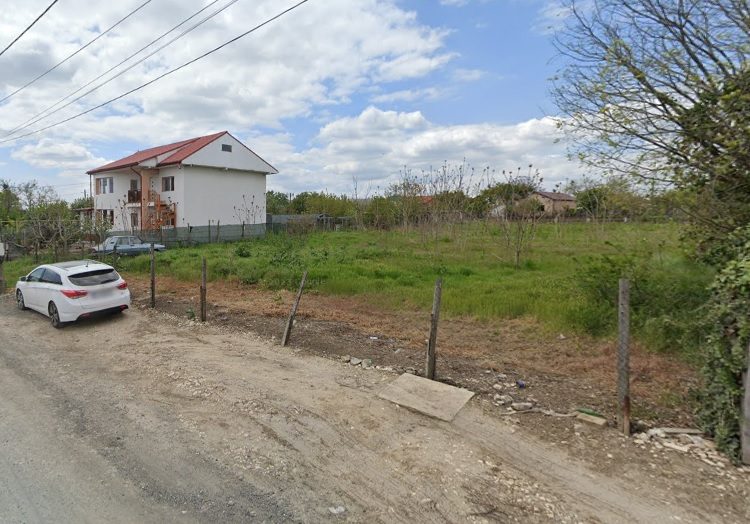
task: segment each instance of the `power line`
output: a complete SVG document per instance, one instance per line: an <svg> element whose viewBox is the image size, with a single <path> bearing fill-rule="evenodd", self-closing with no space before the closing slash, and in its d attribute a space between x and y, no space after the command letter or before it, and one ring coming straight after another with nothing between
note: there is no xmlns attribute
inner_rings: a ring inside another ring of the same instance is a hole
<svg viewBox="0 0 750 524"><path fill-rule="evenodd" d="M109 28L99 34L87 43L50 68L14 91L0 99L0 103L4 102L19 92L33 84L81 52L136 13L152 1L153 0L147 0L124 17L119 20Z"/></svg>
<svg viewBox="0 0 750 524"><path fill-rule="evenodd" d="M199 14L218 2L218 0L213 1L141 48L106 71L44 109L9 131L2 137L7 137L17 132L25 129L73 104L117 78L192 31L229 7L239 0L232 0L221 8L207 16L172 39L110 78L62 106L48 113L53 108L79 92L120 66Z"/></svg>
<svg viewBox="0 0 750 524"><path fill-rule="evenodd" d="M37 18L0 52L0 57L9 49L28 31L58 2L58 0L54 0Z"/></svg>
<svg viewBox="0 0 750 524"><path fill-rule="evenodd" d="M239 40L278 19L309 1L310 0L302 0L243 33L204 53L140 85L107 101L82 112L31 132L2 140L0 140L0 144L16 140L39 133L78 118L112 103L123 98L148 86L171 74L175 73Z"/></svg>

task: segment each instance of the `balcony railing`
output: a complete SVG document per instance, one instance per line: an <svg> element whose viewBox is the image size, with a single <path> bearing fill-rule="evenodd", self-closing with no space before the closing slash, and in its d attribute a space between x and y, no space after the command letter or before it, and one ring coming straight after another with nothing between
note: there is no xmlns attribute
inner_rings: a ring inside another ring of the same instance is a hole
<svg viewBox="0 0 750 524"><path fill-rule="evenodd" d="M142 193L141 190L128 190L127 197L127 201L129 204L132 203L136 203L140 204L141 202Z"/></svg>

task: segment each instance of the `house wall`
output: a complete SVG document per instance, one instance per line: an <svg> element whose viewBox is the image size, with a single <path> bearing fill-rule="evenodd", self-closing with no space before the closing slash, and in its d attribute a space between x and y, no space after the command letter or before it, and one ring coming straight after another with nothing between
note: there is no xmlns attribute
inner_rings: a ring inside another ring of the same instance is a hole
<svg viewBox="0 0 750 524"><path fill-rule="evenodd" d="M181 224L181 218L185 211L185 171L177 166L171 166L164 168L160 168L157 176L152 177L151 181L151 189L159 194L163 203L171 204L172 203L176 204L177 225ZM174 176L174 191L162 191L162 178Z"/></svg>
<svg viewBox="0 0 750 524"><path fill-rule="evenodd" d="M114 223L113 228L119 230L130 230L129 214L122 212L124 204L127 202L127 193L130 187L130 178L139 178L135 174L128 170L115 171L97 174L92 176L92 188L95 193L96 183L96 179L105 178L113 178L113 192L104 194L94 194L94 200L95 216L99 210L114 210ZM127 217L122 216L127 214Z"/></svg>
<svg viewBox="0 0 750 524"><path fill-rule="evenodd" d="M575 201L565 200L553 200L537 194L533 194L532 197L543 205L545 213L552 214L561 213L569 209L574 209L576 205Z"/></svg>
<svg viewBox="0 0 750 524"><path fill-rule="evenodd" d="M228 134L225 134L182 161L183 165L188 165L214 167L251 171L263 173L268 172L276 172L270 165L240 142ZM232 146L232 151L228 152L222 151L222 144L226 144Z"/></svg>
<svg viewBox="0 0 750 524"><path fill-rule="evenodd" d="M265 223L266 204L265 200L266 184L266 175L262 173L198 166L182 166L181 170L184 183L184 212L178 214L178 226L200 226L207 225L210 220L214 224L219 221L223 224L238 224L244 221L247 224L258 224ZM235 208L239 210L239 218Z"/></svg>

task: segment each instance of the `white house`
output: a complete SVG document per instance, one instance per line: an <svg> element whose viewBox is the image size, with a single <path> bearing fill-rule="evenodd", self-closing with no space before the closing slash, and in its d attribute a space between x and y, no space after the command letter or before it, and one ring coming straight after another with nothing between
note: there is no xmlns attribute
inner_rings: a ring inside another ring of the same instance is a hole
<svg viewBox="0 0 750 524"><path fill-rule="evenodd" d="M204 226L210 223L233 224L264 224L266 217L266 175L279 173L276 169L226 131L147 149L89 171L91 189L94 196L94 212L98 218L110 220L117 231L140 230L156 230L166 227Z"/></svg>

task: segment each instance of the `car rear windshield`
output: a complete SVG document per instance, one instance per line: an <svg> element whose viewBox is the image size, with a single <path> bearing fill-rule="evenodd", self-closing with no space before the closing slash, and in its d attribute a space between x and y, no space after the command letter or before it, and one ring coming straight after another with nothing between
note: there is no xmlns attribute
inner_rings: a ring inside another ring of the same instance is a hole
<svg viewBox="0 0 750 524"><path fill-rule="evenodd" d="M119 276L114 269L100 269L76 274L68 277L72 284L83 286L91 286L103 284L119 280Z"/></svg>

